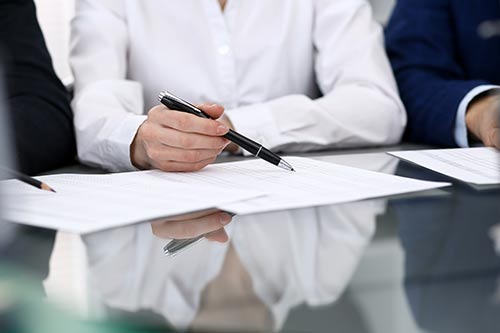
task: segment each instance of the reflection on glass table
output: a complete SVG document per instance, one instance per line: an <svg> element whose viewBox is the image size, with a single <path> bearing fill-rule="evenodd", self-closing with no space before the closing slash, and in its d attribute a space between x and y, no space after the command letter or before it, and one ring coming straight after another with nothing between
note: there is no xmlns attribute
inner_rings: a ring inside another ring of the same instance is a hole
<svg viewBox="0 0 500 333"><path fill-rule="evenodd" d="M450 195L437 198L423 198L419 200L402 200L391 205L399 219L399 235L405 254L405 272L404 287L412 313L420 327L430 332L500 332L500 251L496 250L500 240L499 226L500 222L500 200L499 189L474 190L463 184L456 184L460 188ZM403 164L398 172L403 175L416 175L416 170Z"/></svg>
<svg viewBox="0 0 500 333"><path fill-rule="evenodd" d="M163 248L164 254L168 256L174 256L188 249L204 239L215 241L223 243L228 241L228 237L225 231L224 226L230 223L235 214L225 212L215 209L206 211L189 214L176 218L172 218L156 221L151 224L153 232L156 236L170 240Z"/></svg>
<svg viewBox="0 0 500 333"><path fill-rule="evenodd" d="M277 331L281 329L290 309L302 303L317 306L334 302L343 292L375 230L375 215L383 212L384 201L368 201L350 204L244 216L236 216L226 228L231 240L226 243L206 242L200 243L174 258L166 258L160 250L164 240L153 235L150 224L134 226L88 236L84 238L89 258L91 286L108 313L116 313L122 311L144 315L145 310L158 314L177 328ZM166 224L153 227L156 235L171 234L172 230L164 231ZM186 232L179 224L174 232ZM193 227L192 221L187 221L188 229ZM111 238L114 243L105 242ZM202 228L201 233L207 232Z"/></svg>

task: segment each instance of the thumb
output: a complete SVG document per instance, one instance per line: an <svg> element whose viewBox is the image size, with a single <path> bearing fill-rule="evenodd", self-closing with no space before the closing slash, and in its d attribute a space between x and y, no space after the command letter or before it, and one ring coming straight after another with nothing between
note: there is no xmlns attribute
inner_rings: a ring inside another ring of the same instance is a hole
<svg viewBox="0 0 500 333"><path fill-rule="evenodd" d="M216 104L201 104L197 106L204 112L208 114L212 119L217 119L221 117L224 112L224 107L220 105Z"/></svg>

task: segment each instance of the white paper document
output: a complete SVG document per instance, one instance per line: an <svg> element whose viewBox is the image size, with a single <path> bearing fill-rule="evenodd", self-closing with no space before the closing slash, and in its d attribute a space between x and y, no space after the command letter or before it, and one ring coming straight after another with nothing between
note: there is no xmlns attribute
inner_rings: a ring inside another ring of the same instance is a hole
<svg viewBox="0 0 500 333"><path fill-rule="evenodd" d="M285 171L261 160L255 160L211 165L196 173L163 173L156 171L150 171L153 175L159 178L166 178L180 182L194 185L213 184L229 190L237 188L265 192L266 196L219 205L218 208L242 215L270 211L341 203L391 195L413 192L438 188L450 185L449 183L441 183L421 181L355 168L299 157L286 157L287 161L295 168L296 172Z"/></svg>
<svg viewBox="0 0 500 333"><path fill-rule="evenodd" d="M211 165L199 172L185 173L168 173L157 171L146 171L105 175L75 175L69 174L38 177L58 192L54 193L40 190L15 180L2 181L2 189L5 194L5 218L10 221L78 233L84 233L211 208L217 208L239 214L247 214L277 210L326 205L438 188L450 184L421 181L304 158L287 158L297 171L293 172L285 171L261 160L255 160Z"/></svg>
<svg viewBox="0 0 500 333"><path fill-rule="evenodd" d="M225 203L252 198L264 193L250 190L219 188L212 185L198 183L194 185L183 184L166 178L159 179L148 172L132 172L130 173L103 175L83 175L67 174L37 177L55 189L57 193L40 190L15 180L1 182L2 192L5 198L3 206L3 216L7 221L83 234L110 228L172 216L216 207Z"/></svg>
<svg viewBox="0 0 500 333"><path fill-rule="evenodd" d="M409 151L391 152L390 154L437 172L462 181L479 185L489 185L500 184L500 152L493 148L459 148L457 149L441 149L431 150Z"/></svg>

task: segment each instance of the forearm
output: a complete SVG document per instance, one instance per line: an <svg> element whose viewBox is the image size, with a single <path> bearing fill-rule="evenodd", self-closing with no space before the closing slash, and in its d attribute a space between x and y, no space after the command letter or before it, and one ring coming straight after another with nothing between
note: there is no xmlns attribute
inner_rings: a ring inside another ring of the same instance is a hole
<svg viewBox="0 0 500 333"><path fill-rule="evenodd" d="M401 104L372 88L354 85L348 85L335 88L331 94L315 100L303 95L292 95L268 102L227 111L227 115L237 131L258 141L267 147L278 151L296 152L316 150L331 148L344 148L358 146L369 146L393 144L400 140L406 120Z"/></svg>

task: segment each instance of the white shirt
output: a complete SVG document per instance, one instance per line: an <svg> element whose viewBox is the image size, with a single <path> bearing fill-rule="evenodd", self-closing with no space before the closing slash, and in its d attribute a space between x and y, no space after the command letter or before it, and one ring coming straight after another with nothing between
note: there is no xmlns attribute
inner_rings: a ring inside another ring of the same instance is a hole
<svg viewBox="0 0 500 333"><path fill-rule="evenodd" d="M73 103L79 159L83 162L99 165L112 170L133 170L130 160L130 145L148 110L157 104L157 94L165 89L194 103L210 102L222 104L237 131L276 151L302 151L327 148L393 144L400 140L407 119L383 46L382 29L373 19L370 5L364 0L229 0L223 12L217 0L189 0L175 1L153 0L77 0L76 16L72 24L72 48L70 61L75 77L75 98Z"/></svg>

